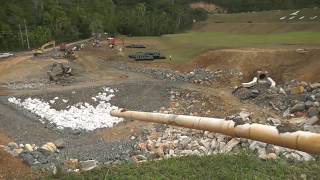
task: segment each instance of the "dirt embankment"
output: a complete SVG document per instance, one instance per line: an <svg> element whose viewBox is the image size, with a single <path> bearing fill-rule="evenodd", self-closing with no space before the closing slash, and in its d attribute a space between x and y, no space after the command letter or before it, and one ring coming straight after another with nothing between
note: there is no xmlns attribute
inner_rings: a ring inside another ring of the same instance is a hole
<svg viewBox="0 0 320 180"><path fill-rule="evenodd" d="M5 152L2 150L0 150L0 180L5 179L23 179L28 178L30 179L38 177L33 173L32 173L31 169L24 164L21 160L13 157L6 152ZM10 139L5 135L1 133L0 134L0 145L6 144L10 142ZM14 168L14 172L13 170Z"/></svg>
<svg viewBox="0 0 320 180"><path fill-rule="evenodd" d="M226 13L226 10L216 5L211 3L201 2L198 2L190 4L190 7L193 9L202 9L210 13Z"/></svg>
<svg viewBox="0 0 320 180"><path fill-rule="evenodd" d="M190 71L197 67L204 67L210 70L216 71L220 69L235 69L241 71L244 75L245 80L250 80L255 73L259 70L266 70L270 72L272 77L277 81L281 81L281 82L294 79L310 82L318 82L320 79L320 72L319 74L320 65L319 61L320 49L308 49L306 53L296 52L297 51L294 49L226 49L224 50L217 50L208 52L198 57L190 63L179 67L178 69L182 71Z"/></svg>

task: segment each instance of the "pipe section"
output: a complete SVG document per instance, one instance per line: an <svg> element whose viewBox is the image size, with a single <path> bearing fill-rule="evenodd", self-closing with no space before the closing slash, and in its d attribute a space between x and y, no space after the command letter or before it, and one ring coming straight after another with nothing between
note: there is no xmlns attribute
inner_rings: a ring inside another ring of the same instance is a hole
<svg viewBox="0 0 320 180"><path fill-rule="evenodd" d="M112 116L119 117L127 119L137 120L156 123L165 124L194 129L203 130L224 134L233 137L244 138L263 142L302 151L309 153L316 154L320 154L320 134L302 131L292 132L280 133L276 127L267 125L257 124L245 124L236 126L234 121L215 118L200 117L181 115L154 113L132 111L118 110L114 110L110 112Z"/></svg>
<svg viewBox="0 0 320 180"><path fill-rule="evenodd" d="M267 79L271 84L270 88L275 89L276 87L276 83L272 78L268 77Z"/></svg>
<svg viewBox="0 0 320 180"><path fill-rule="evenodd" d="M257 84L258 80L257 76L256 78L255 76L252 81L247 83L242 83L242 87L247 88L249 88Z"/></svg>

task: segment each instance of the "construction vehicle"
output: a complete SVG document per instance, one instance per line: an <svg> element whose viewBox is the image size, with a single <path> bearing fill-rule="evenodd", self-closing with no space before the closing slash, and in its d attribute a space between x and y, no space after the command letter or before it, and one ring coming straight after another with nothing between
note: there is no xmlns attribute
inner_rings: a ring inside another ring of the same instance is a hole
<svg viewBox="0 0 320 180"><path fill-rule="evenodd" d="M288 132L281 132L274 126L259 124L255 123L251 124L247 123L243 123L239 124L231 120L219 119L218 118L200 117L181 115L154 113L131 111L127 111L123 109L111 111L111 115L116 117L128 119L133 120L137 120L155 123L165 124L188 128L209 131L224 134L232 137L249 139L263 142L297 150L302 151L309 153L316 154L320 154L320 134L316 133L308 132L304 131Z"/></svg>
<svg viewBox="0 0 320 180"><path fill-rule="evenodd" d="M72 68L69 66L65 65L61 63L54 63L49 67L49 71L47 73L50 81L59 81L60 78L65 77L71 76Z"/></svg>
<svg viewBox="0 0 320 180"><path fill-rule="evenodd" d="M62 43L62 45L61 43L59 47L60 51L65 51L69 48L67 44L66 43Z"/></svg>
<svg viewBox="0 0 320 180"><path fill-rule="evenodd" d="M51 46L54 48L55 46L55 41L51 41L41 46L39 49L33 50L33 55L36 56L42 55L45 54L45 49Z"/></svg>
<svg viewBox="0 0 320 180"><path fill-rule="evenodd" d="M74 60L78 58L78 56L73 49L67 48L69 49L65 49L64 57L68 59L70 59Z"/></svg>
<svg viewBox="0 0 320 180"><path fill-rule="evenodd" d="M115 38L113 37L108 37L107 39L108 45L110 48L114 48L115 44L116 46Z"/></svg>

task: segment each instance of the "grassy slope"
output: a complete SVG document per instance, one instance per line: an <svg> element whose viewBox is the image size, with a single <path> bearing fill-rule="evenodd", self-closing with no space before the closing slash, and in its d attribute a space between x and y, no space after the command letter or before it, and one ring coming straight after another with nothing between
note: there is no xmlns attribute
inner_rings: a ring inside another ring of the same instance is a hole
<svg viewBox="0 0 320 180"><path fill-rule="evenodd" d="M78 175L66 175L60 174L50 178L65 179L300 179L301 174L304 174L315 179L320 179L320 167L318 162L304 163L292 162L290 163L282 160L272 161L262 161L257 159L255 155L243 153L239 155L221 155L201 157L186 157L175 159L171 159L153 162L149 162L138 165L130 164L121 165L116 167L103 168L103 169L85 173Z"/></svg>
<svg viewBox="0 0 320 180"><path fill-rule="evenodd" d="M157 42L155 46L151 46L152 49L159 50L167 55L172 55L174 62L178 63L182 63L190 61L197 56L209 50L215 49L228 48L250 47L257 48L284 47L288 47L288 45L296 45L293 47L320 46L320 18L310 21L309 17L320 14L320 9L303 9L298 17L303 15L307 18L303 20L293 20L288 23L284 21L279 20L279 18L296 11L295 10L287 11L270 11L250 13L229 14L217 15L213 15L206 21L205 21L200 29L194 28L191 32L180 34L176 34L159 37L139 37L129 38L130 41L139 41L143 43L151 41L153 42ZM225 23L214 23L217 21L222 21ZM246 23L249 21L253 21L253 23Z"/></svg>
<svg viewBox="0 0 320 180"><path fill-rule="evenodd" d="M291 45L295 45L295 47L318 46L320 45L320 32L295 32L276 34L238 34L234 33L212 32L189 32L189 33L169 35L157 38L145 38L145 37L130 39L135 40L143 41L147 42L151 40L154 41L158 41L158 45L152 48L158 50L168 55L172 55L174 62L179 63L184 63L190 61L197 56L209 50L225 48L238 48L247 47L260 48L281 47Z"/></svg>

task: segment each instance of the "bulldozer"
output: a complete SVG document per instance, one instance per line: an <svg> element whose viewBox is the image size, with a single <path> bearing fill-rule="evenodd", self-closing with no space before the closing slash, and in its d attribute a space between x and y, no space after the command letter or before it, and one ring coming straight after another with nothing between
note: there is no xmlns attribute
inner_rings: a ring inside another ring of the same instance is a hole
<svg viewBox="0 0 320 180"><path fill-rule="evenodd" d="M39 56L45 54L45 49L51 46L54 48L55 46L55 41L51 41L41 46L39 49L33 50L33 55L35 56Z"/></svg>

